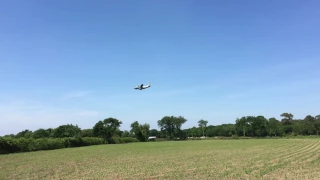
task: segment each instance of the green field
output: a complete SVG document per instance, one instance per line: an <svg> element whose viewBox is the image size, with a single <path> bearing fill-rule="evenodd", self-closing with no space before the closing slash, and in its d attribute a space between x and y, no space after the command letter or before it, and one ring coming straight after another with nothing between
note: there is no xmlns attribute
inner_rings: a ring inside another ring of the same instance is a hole
<svg viewBox="0 0 320 180"><path fill-rule="evenodd" d="M256 139L254 140L209 140L187 141L157 142L100 145L85 147L33 152L4 155L0 155L0 179L114 179L224 179L319 179L320 175L320 139Z"/></svg>

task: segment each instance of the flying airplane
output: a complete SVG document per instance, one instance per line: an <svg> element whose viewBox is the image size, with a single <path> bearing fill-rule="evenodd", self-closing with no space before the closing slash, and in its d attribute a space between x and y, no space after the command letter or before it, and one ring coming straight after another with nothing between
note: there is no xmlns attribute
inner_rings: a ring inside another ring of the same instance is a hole
<svg viewBox="0 0 320 180"><path fill-rule="evenodd" d="M149 85L143 86L143 84L137 86L133 89L140 90L141 90L151 87L151 83L147 84Z"/></svg>

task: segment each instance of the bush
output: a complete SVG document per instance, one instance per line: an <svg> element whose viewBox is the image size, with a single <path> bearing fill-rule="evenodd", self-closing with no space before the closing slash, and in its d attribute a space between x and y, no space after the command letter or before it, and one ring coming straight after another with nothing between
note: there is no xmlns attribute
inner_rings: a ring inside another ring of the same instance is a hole
<svg viewBox="0 0 320 180"><path fill-rule="evenodd" d="M233 139L239 139L239 136L236 134L235 134L230 137Z"/></svg>
<svg viewBox="0 0 320 180"><path fill-rule="evenodd" d="M19 151L18 142L17 144L17 139L16 139L9 137L0 137L0 154L4 154L8 153L17 152Z"/></svg>
<svg viewBox="0 0 320 180"><path fill-rule="evenodd" d="M40 138L38 139L34 139L35 143L35 151L38 150L49 150L60 149L65 148L65 143L63 139L59 138Z"/></svg>
<svg viewBox="0 0 320 180"><path fill-rule="evenodd" d="M83 142L85 146L98 145L103 144L107 144L107 143L103 138L89 137L83 137L82 140L83 138Z"/></svg>
<svg viewBox="0 0 320 180"><path fill-rule="evenodd" d="M114 143L117 144L130 143L135 142L139 142L136 138L128 137L115 137L113 138L112 138Z"/></svg>
<svg viewBox="0 0 320 180"><path fill-rule="evenodd" d="M20 152L26 152L44 150L51 150L55 149L68 148L86 146L104 144L106 144L105 140L101 138L92 137L78 138L41 138L37 139L29 138L24 138L0 137L0 154L4 154Z"/></svg>

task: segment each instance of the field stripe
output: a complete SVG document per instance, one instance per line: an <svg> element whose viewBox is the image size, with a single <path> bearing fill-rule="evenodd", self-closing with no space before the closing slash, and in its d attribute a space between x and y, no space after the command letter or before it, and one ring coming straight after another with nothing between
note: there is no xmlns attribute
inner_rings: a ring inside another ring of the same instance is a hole
<svg viewBox="0 0 320 180"><path fill-rule="evenodd" d="M279 144L271 144L272 148L276 148L275 149L267 151L263 151L265 147L269 149L270 147L261 146L262 150L257 151L256 147L252 153L251 151L248 153L255 154L256 154L253 158L248 158L248 155L244 155L245 154L243 153L236 154L236 156L241 156L243 155L245 156L240 158L234 157L237 159L232 159L226 162L225 167L228 167L229 170L227 170L222 174L218 177L222 178L227 176L232 178L239 177L239 174L247 175L260 168L264 166L262 165L260 166L256 164L261 161L265 161L266 159L261 160L261 157L270 157L269 160L272 161L274 160L274 157L270 156L270 154L277 153L278 156L282 156L287 153L289 152L286 148L291 147L293 148L289 151L294 151L293 147L297 147L297 144L289 142L288 140L285 144L283 141L277 141L275 142ZM237 171L233 170L238 167L237 166L232 164L234 160L244 162L245 166L245 167L240 169ZM298 145L298 147L303 148L307 142L303 141L303 143Z"/></svg>
<svg viewBox="0 0 320 180"><path fill-rule="evenodd" d="M298 144L293 143L288 146L288 144L284 144L275 151L271 151L261 154L260 154L259 158L255 159L250 159L250 165L254 165L249 167L251 168L246 168L245 170L247 174L253 173L252 172L257 169L264 167L264 164L270 164L272 163L281 157L285 156L285 154L286 154L297 151L293 148L299 148L297 149L305 148L307 143L308 142L301 142L303 143L296 145ZM262 162L266 161L266 160L268 161L261 165L257 164L257 162ZM267 157L265 159L261 159L261 157L265 157L263 156ZM276 156L275 157L272 155L276 154Z"/></svg>
<svg viewBox="0 0 320 180"><path fill-rule="evenodd" d="M286 175L291 176L293 177L291 178L304 179L319 179L320 175L319 170L320 170L319 166L315 166L311 163L314 158L318 158L319 157L320 145L320 141L318 141L320 140L314 141L313 146L312 146L307 149L306 149L304 153L300 153L297 157L285 160L282 163L282 165L289 165L291 166L287 166L280 170L276 171L271 174L267 174L264 176L269 177L275 177L279 176L274 174L284 174L283 171L286 170L287 172L291 172L291 174L287 173L285 173ZM307 173L302 173L302 171L304 171Z"/></svg>
<svg viewBox="0 0 320 180"><path fill-rule="evenodd" d="M286 165L293 164L299 164L303 165L302 160L303 159L304 159L314 152L314 151L318 151L319 143L318 141L314 141L307 146L303 148L302 148L295 152L282 157L278 160L277 164L270 164L266 163L263 170L260 170L259 177L266 176L268 176L268 172L269 173L273 171L276 171L277 169L285 167Z"/></svg>
<svg viewBox="0 0 320 180"><path fill-rule="evenodd" d="M275 170L276 166L272 168L272 166L274 162L284 157L289 157L293 155L291 154L297 153L298 148L298 152L302 151L312 145L313 144L309 144L308 145L309 141L300 141L303 142L298 144L293 142L289 145L290 149L288 150L287 148L288 144L282 144L280 148L282 147L282 150L276 149L276 151L269 151L265 153L260 153L260 158L254 158L249 160L245 168L242 169L242 173L238 172L235 172L228 174L228 177L233 177L233 179L236 175L243 174L247 176L251 176L254 174L259 174L260 177L260 169L267 168L265 167L271 166L271 170ZM277 153L276 157L271 156L275 153ZM261 162L264 164L259 164L257 163ZM264 157L267 157L263 159L260 159ZM264 163L263 162L263 161L268 161ZM246 167L250 166L249 168Z"/></svg>

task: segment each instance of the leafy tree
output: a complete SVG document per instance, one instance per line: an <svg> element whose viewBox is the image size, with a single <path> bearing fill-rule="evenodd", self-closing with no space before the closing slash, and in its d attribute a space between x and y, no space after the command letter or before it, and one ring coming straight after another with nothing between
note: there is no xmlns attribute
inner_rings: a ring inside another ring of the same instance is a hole
<svg viewBox="0 0 320 180"><path fill-rule="evenodd" d="M81 132L81 136L84 137L94 137L93 129L83 129Z"/></svg>
<svg viewBox="0 0 320 180"><path fill-rule="evenodd" d="M204 120L202 120L202 119L198 121L198 126L201 127L203 134L203 138L205 136L205 134L204 136L205 132L208 121Z"/></svg>
<svg viewBox="0 0 320 180"><path fill-rule="evenodd" d="M158 126L163 130L166 132L166 136L171 140L175 137L183 136L183 132L181 130L181 126L188 120L181 116L176 117L174 116L165 116L160 120L158 120Z"/></svg>
<svg viewBox="0 0 320 180"><path fill-rule="evenodd" d="M315 116L315 121L314 125L316 129L316 134L319 135L320 127L320 115L316 115L318 116Z"/></svg>
<svg viewBox="0 0 320 180"><path fill-rule="evenodd" d="M54 129L53 128L49 128L45 130L48 132L49 136L49 137L53 137L54 133Z"/></svg>
<svg viewBox="0 0 320 180"><path fill-rule="evenodd" d="M268 127L268 133L269 135L273 135L275 136L280 135L280 120L279 122L276 118L272 117L273 118L269 118Z"/></svg>
<svg viewBox="0 0 320 180"><path fill-rule="evenodd" d="M139 125L139 129L141 133L143 138L144 138L143 141L143 142L148 140L150 133L150 125L146 123L145 124L141 124Z"/></svg>
<svg viewBox="0 0 320 180"><path fill-rule="evenodd" d="M293 115L293 114L285 112L286 113L283 113L279 116L283 117L282 121L281 122L285 125L291 125L292 124L292 120L294 116Z"/></svg>
<svg viewBox="0 0 320 180"><path fill-rule="evenodd" d="M72 137L80 137L81 135L81 129L76 125L69 124L65 125L62 125L53 130L53 137L57 138Z"/></svg>
<svg viewBox="0 0 320 180"><path fill-rule="evenodd" d="M145 138L142 133L139 125L140 125L138 121L136 121L131 124L131 128L130 132L139 140L137 141L145 141Z"/></svg>
<svg viewBox="0 0 320 180"><path fill-rule="evenodd" d="M99 121L94 125L93 130L93 135L96 137L106 138L106 129L104 125L103 121L99 120L101 121Z"/></svg>
<svg viewBox="0 0 320 180"><path fill-rule="evenodd" d="M136 121L131 124L131 128L130 132L136 136L137 137L142 135L140 131L139 130L139 125L138 121Z"/></svg>
<svg viewBox="0 0 320 180"><path fill-rule="evenodd" d="M267 134L267 119L263 116L258 116L256 117L252 117L252 124L251 124L254 136L266 136Z"/></svg>
<svg viewBox="0 0 320 180"><path fill-rule="evenodd" d="M3 137L10 138L15 138L15 135L13 134L6 134L8 135L4 135ZM1 136L0 135L0 137L1 137Z"/></svg>
<svg viewBox="0 0 320 180"><path fill-rule="evenodd" d="M230 137L235 134L236 134L236 126L233 124L221 124L223 125L219 125L215 127L215 128L217 135L217 136L221 136Z"/></svg>
<svg viewBox="0 0 320 180"><path fill-rule="evenodd" d="M244 116L239 119L238 117L236 120L236 124L235 124L237 129L241 131L242 131L243 136L245 137L246 135L247 130L250 128L250 125L248 120L247 117Z"/></svg>
<svg viewBox="0 0 320 180"><path fill-rule="evenodd" d="M150 132L150 136L154 136L159 137L159 133L157 129L151 129Z"/></svg>
<svg viewBox="0 0 320 180"><path fill-rule="evenodd" d="M313 130L314 129L310 129L310 127L313 128L312 124L309 124L311 123L304 120L293 120L292 123L293 134L296 135L305 135L312 134Z"/></svg>
<svg viewBox="0 0 320 180"><path fill-rule="evenodd" d="M122 137L132 137L131 133L129 131L125 130L125 132L124 130L121 136Z"/></svg>
<svg viewBox="0 0 320 180"><path fill-rule="evenodd" d="M194 126L187 131L188 132L188 136L194 137L198 137L199 136L198 133L198 128Z"/></svg>
<svg viewBox="0 0 320 180"><path fill-rule="evenodd" d="M308 134L310 135L311 134L315 134L312 132L309 131L313 131L312 130L316 132L317 136L318 134L319 128L319 124L317 116L314 117L310 115L307 115L304 119L305 122L308 126L308 130L309 130Z"/></svg>
<svg viewBox="0 0 320 180"><path fill-rule="evenodd" d="M51 132L45 129L41 128L33 132L33 136L31 137L36 138L46 138L50 137L50 134Z"/></svg>
<svg viewBox="0 0 320 180"><path fill-rule="evenodd" d="M149 124L144 124L142 125L137 122L139 121L136 121L131 124L131 133L133 133L137 139L141 142L143 142L147 141L150 133L149 128L150 128Z"/></svg>
<svg viewBox="0 0 320 180"><path fill-rule="evenodd" d="M216 130L215 126L211 125L210 125L208 126L207 127L206 134L208 137L212 137L216 136L216 132L215 128Z"/></svg>
<svg viewBox="0 0 320 180"><path fill-rule="evenodd" d="M101 137L106 139L109 144L115 143L113 139L112 140L113 136L118 135L119 137L119 132L120 132L119 128L122 123L122 122L115 118L110 117L103 120L103 121L101 120L97 122L93 128L93 135L96 137Z"/></svg>
<svg viewBox="0 0 320 180"><path fill-rule="evenodd" d="M27 129L22 131L18 133L17 133L15 137L18 138L22 137L27 138L31 138L33 133L31 132L33 131L31 131Z"/></svg>
<svg viewBox="0 0 320 180"><path fill-rule="evenodd" d="M110 117L105 119L104 119L103 123L105 130L105 138L107 139L108 143L114 143L113 139L112 138L119 130L119 128L122 123L122 122L115 118Z"/></svg>

